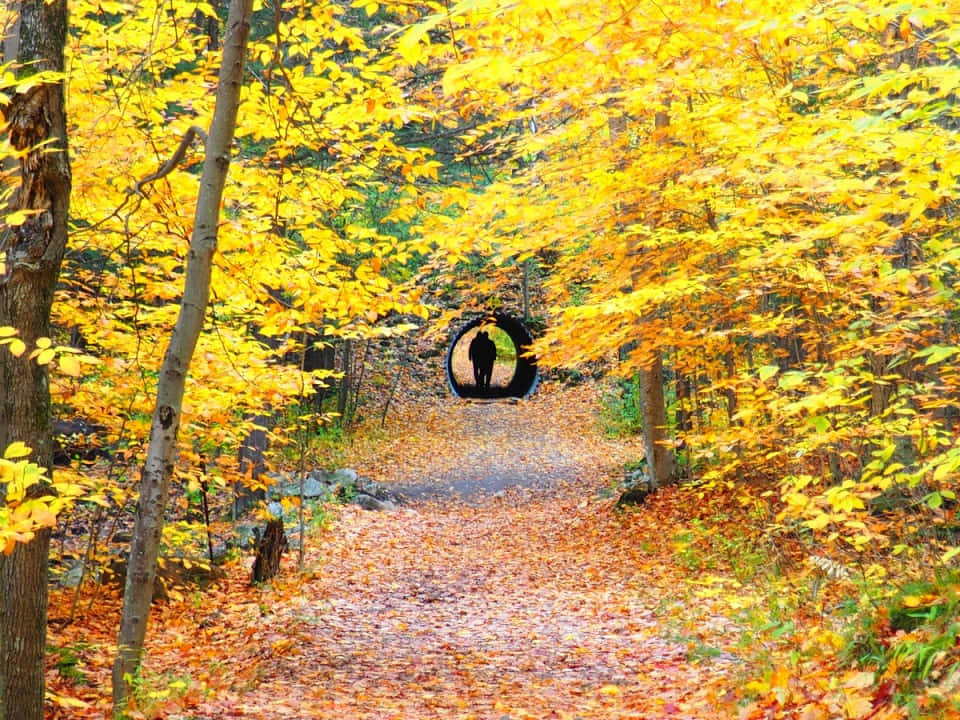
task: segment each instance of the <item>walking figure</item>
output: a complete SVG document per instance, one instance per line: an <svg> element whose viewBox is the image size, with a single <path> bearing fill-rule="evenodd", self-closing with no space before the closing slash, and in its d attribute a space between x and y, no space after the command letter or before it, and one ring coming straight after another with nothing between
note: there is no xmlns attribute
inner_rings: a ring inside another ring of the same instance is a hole
<svg viewBox="0 0 960 720"><path fill-rule="evenodd" d="M485 393L489 392L493 369L496 358L496 346L486 331L479 331L470 343L468 356L472 363L475 383L478 391Z"/></svg>

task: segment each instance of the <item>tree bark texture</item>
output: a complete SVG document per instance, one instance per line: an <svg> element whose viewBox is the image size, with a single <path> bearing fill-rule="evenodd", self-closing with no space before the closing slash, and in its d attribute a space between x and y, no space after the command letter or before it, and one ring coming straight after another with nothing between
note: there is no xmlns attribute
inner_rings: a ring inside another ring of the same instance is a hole
<svg viewBox="0 0 960 720"><path fill-rule="evenodd" d="M127 571L117 655L113 670L114 715L121 716L127 711L144 644L163 525L170 477L174 470L186 375L203 325L209 298L212 263L216 247L221 204L236 124L252 10L252 0L232 0L226 27L222 64L213 119L208 137L187 263L184 291L179 313L161 368L147 456L142 470L140 494Z"/></svg>
<svg viewBox="0 0 960 720"><path fill-rule="evenodd" d="M650 367L638 371L638 379L641 411L644 434L644 441L651 481L651 489L655 489L675 480L675 462L673 449L670 443L667 420L662 356L658 353Z"/></svg>
<svg viewBox="0 0 960 720"><path fill-rule="evenodd" d="M256 556L252 570L251 584L262 583L276 576L279 572L283 553L288 549L288 543L286 538L282 518L272 518L267 522L262 537L258 540Z"/></svg>
<svg viewBox="0 0 960 720"><path fill-rule="evenodd" d="M53 454L48 370L28 358L39 337L49 336L49 318L55 289L65 249L71 180L67 143L63 82L56 80L41 83L13 96L1 109L13 149L24 152L15 168L18 183L7 210L31 212L21 225L5 227L0 235L0 326L14 326L29 350L18 358L0 348L0 451L17 439L33 449L30 460L49 470ZM0 720L41 720L44 716L44 659L46 631L49 531L41 531L29 543L18 544L9 556L0 555ZM48 71L62 72L67 20L66 0L21 0L15 36L4 43L5 51L16 51L17 72L22 76ZM48 494L49 487L33 486L31 495ZM0 503L5 500L6 488L0 484Z"/></svg>

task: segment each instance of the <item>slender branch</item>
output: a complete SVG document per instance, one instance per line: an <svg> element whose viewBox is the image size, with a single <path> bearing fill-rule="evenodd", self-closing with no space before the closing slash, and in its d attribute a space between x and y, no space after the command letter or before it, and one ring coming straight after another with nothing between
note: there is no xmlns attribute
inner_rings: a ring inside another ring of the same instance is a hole
<svg viewBox="0 0 960 720"><path fill-rule="evenodd" d="M200 137L205 144L207 140L207 133L201 128L195 125L189 127L173 155L155 172L139 180L128 193L134 193L142 195L144 186L164 177L174 170L178 164L182 161L187 149L195 137Z"/></svg>

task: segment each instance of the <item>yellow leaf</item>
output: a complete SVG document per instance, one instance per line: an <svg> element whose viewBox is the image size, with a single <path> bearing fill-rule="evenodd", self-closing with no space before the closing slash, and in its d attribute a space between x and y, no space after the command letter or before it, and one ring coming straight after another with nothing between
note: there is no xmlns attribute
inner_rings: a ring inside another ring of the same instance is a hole
<svg viewBox="0 0 960 720"><path fill-rule="evenodd" d="M859 720L868 716L873 710L873 704L870 697L859 696L855 696L847 699L844 705L846 716L852 720Z"/></svg>
<svg viewBox="0 0 960 720"><path fill-rule="evenodd" d="M14 356L19 357L26 351L26 346L24 342L18 338L14 338L9 345L9 350Z"/></svg>
<svg viewBox="0 0 960 720"><path fill-rule="evenodd" d="M777 666L774 670L771 676L770 683L770 688L784 688L788 687L790 676L790 669L784 666Z"/></svg>
<svg viewBox="0 0 960 720"><path fill-rule="evenodd" d="M11 460L29 456L31 452L31 448L21 441L15 441L9 445L4 452L4 459Z"/></svg>
<svg viewBox="0 0 960 720"><path fill-rule="evenodd" d="M58 360L58 368L65 374L74 377L80 377L82 373L80 362L74 355L63 355Z"/></svg>
<svg viewBox="0 0 960 720"><path fill-rule="evenodd" d="M804 524L811 529L816 530L821 530L831 523L830 516L824 513L822 513L812 519L804 522Z"/></svg>
<svg viewBox="0 0 960 720"><path fill-rule="evenodd" d="M937 603L940 599L940 597L934 594L927 594L920 596L911 595L903 597L902 602L903 606L907 608L915 608L923 606L926 607Z"/></svg>
<svg viewBox="0 0 960 720"><path fill-rule="evenodd" d="M876 680L875 673L870 671L859 671L847 674L843 680L843 687L850 689L865 689L873 686Z"/></svg>
<svg viewBox="0 0 960 720"><path fill-rule="evenodd" d="M747 692L762 696L765 696L770 690L770 685L768 682L761 680L754 680L745 684L744 689Z"/></svg>
<svg viewBox="0 0 960 720"><path fill-rule="evenodd" d="M60 695L48 690L46 694L48 700L61 707L82 708L86 708L90 707L89 703L79 699Z"/></svg>
<svg viewBox="0 0 960 720"><path fill-rule="evenodd" d="M56 351L51 348L47 348L42 350L37 354L36 361L38 365L46 365L50 363L56 355Z"/></svg>
<svg viewBox="0 0 960 720"><path fill-rule="evenodd" d="M422 55L421 41L425 40L429 44L429 39L427 35L430 25L426 23L420 23L408 29L400 38L397 43L397 50L406 62L411 65L415 65L419 62Z"/></svg>
<svg viewBox="0 0 960 720"><path fill-rule="evenodd" d="M43 503L38 503L33 506L32 511L32 519L35 524L40 527L54 527L57 521L57 517L55 513L51 511L49 507Z"/></svg>
<svg viewBox="0 0 960 720"><path fill-rule="evenodd" d="M37 348L42 349L48 348L51 346L51 342L50 338L46 337L41 337L37 339L36 344Z"/></svg>
<svg viewBox="0 0 960 720"><path fill-rule="evenodd" d="M22 209L8 214L4 216L5 223L9 226L20 226L32 215L36 214L39 211Z"/></svg>

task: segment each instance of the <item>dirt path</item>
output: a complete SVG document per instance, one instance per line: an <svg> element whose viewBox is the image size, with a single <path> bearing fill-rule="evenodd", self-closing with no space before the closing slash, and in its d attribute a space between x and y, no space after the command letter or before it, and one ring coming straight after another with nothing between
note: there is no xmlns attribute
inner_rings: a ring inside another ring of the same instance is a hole
<svg viewBox="0 0 960 720"><path fill-rule="evenodd" d="M442 400L405 409L395 421L395 437L379 446L363 470L394 487L411 500L451 497L476 502L509 489L524 488L542 490L572 483L591 482L598 488L621 474L622 463L643 453L637 444L629 445L604 437L595 414L598 400L595 389L583 387L561 394L543 395L519 402Z"/></svg>
<svg viewBox="0 0 960 720"><path fill-rule="evenodd" d="M713 718L723 665L697 666L686 661L686 646L665 639L656 614L658 569L646 567L643 545L624 531L623 522L595 492L610 480L625 450L599 434L592 415L594 398L586 391L561 398L545 397L522 404L467 404L423 409L398 420L407 433L383 444L363 472L403 487L417 501L389 514L345 508L331 531L324 533L309 551L307 576L299 579L294 571L261 592L258 602L219 610L202 642L213 646L208 655L230 657L230 663L207 675L217 698L198 701L188 718L445 718ZM194 666L188 651L179 666ZM250 615L263 616L251 630Z"/></svg>

